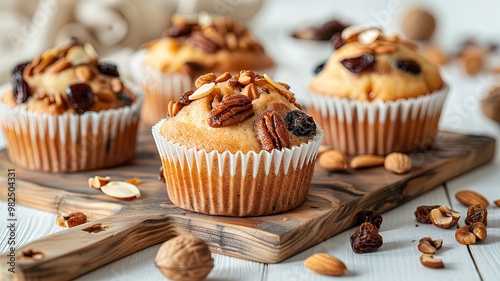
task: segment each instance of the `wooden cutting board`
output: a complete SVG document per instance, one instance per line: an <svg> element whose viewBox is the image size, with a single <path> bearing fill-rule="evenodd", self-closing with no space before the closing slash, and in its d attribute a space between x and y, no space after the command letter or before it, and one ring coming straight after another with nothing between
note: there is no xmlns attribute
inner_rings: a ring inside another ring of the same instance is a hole
<svg viewBox="0 0 500 281"><path fill-rule="evenodd" d="M308 199L303 205L289 212L271 216L242 218L210 216L183 210L173 205L168 199L165 184L158 180L160 160L152 138L147 131L139 135L139 144L135 159L126 165L114 168L70 174L53 174L34 172L15 167L8 159L6 151L0 151L1 186L6 186L7 169L16 169L16 203L55 213L64 214L79 211L85 213L92 222L47 236L17 249L16 271L22 271L27 280L69 280L125 256L178 235L194 235L206 241L214 252L250 260L268 263L277 263L298 253L352 226L355 222L355 215L359 210L373 209L383 212L402 204L419 195L451 179L491 160L495 149L495 140L482 136L471 136L445 132L440 132L433 150L419 151L411 154L415 167L410 173L403 175L392 174L379 167L333 174L317 167ZM143 180L139 187L143 196L133 201L121 201L111 198L88 186L87 179L96 175L111 176L113 180L124 180L135 176ZM110 227L105 232L89 233L81 230L97 223ZM24 257L22 252L30 249L44 254L44 258L40 260ZM6 200L7 192L0 192L0 199ZM2 280L12 278L13 274L7 273ZM56 221L38 222L50 225ZM2 259L0 267L6 265ZM1 269L3 275L7 269Z"/></svg>

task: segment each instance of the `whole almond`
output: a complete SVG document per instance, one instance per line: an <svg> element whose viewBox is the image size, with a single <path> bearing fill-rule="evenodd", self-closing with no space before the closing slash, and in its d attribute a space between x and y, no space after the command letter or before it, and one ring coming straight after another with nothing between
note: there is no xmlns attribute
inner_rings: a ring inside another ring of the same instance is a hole
<svg viewBox="0 0 500 281"><path fill-rule="evenodd" d="M349 160L345 154L341 152L334 150L330 150L325 152L324 152L319 156L318 163L319 166L329 171L343 171L348 169L349 165Z"/></svg>
<svg viewBox="0 0 500 281"><path fill-rule="evenodd" d="M371 155L361 155L354 157L351 161L351 162L350 166L355 169L379 166L383 165L384 163L385 158L381 156Z"/></svg>
<svg viewBox="0 0 500 281"><path fill-rule="evenodd" d="M229 80L232 76L229 72L225 72L225 73L216 78L214 82L217 83L225 82L225 81Z"/></svg>
<svg viewBox="0 0 500 281"><path fill-rule="evenodd" d="M388 155L387 155L385 159L384 164L385 169L391 172L398 174L402 174L407 172L411 170L413 166L411 160L409 156L405 154L396 152L394 152Z"/></svg>
<svg viewBox="0 0 500 281"><path fill-rule="evenodd" d="M346 267L343 262L332 256L325 253L318 253L313 255L308 258L304 261L305 266L317 273L330 276L340 276L344 274L348 271Z"/></svg>
<svg viewBox="0 0 500 281"><path fill-rule="evenodd" d="M468 207L472 205L477 203L481 204L485 208L489 207L489 203L487 199L481 195L473 191L469 190L464 190L457 192L455 196L458 201L464 205Z"/></svg>

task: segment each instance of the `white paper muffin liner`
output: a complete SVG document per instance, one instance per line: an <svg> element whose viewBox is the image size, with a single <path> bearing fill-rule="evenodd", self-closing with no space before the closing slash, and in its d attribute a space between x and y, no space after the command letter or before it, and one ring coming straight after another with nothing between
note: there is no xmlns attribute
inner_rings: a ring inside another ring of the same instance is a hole
<svg viewBox="0 0 500 281"><path fill-rule="evenodd" d="M143 107L142 121L147 124L154 125L160 120L166 117L168 112L168 103L173 100L177 101L183 93L194 89L196 77L193 81L190 75L183 73L166 73L152 69L143 64L147 54L147 50L140 50L133 54L130 61L132 74L135 81L142 88L146 95ZM258 73L266 73L272 76L276 68L274 67L262 70L254 70ZM215 73L218 75L223 73Z"/></svg>
<svg viewBox="0 0 500 281"><path fill-rule="evenodd" d="M160 128L167 119L163 119L152 128L152 133L156 143L163 165L168 193L171 201L181 208L205 214L232 216L258 216L279 213L295 208L304 202L308 193L313 173L317 154L323 135L322 129L318 126L315 137L308 142L288 149L256 152L249 152L245 154L240 151L236 153L199 150L180 145L168 140L160 134Z"/></svg>
<svg viewBox="0 0 500 281"><path fill-rule="evenodd" d="M426 95L413 98L384 102L379 100L361 102L353 99L326 96L312 93L309 106L307 110L322 127L325 132L324 144L351 155L370 154L385 155L395 151L402 152L410 152L416 149L425 149L432 145L435 136L437 132L438 124L441 112L449 89L445 84L442 89Z"/></svg>
<svg viewBox="0 0 500 281"><path fill-rule="evenodd" d="M98 112L86 112L82 115L65 113L60 115L43 114L27 110L22 106L13 106L0 102L0 124L4 131L7 143L7 150L10 160L19 166L32 170L51 172L70 172L107 167L120 164L132 158L135 151L136 137L143 95L137 95L137 100L131 105L116 109L111 109Z"/></svg>

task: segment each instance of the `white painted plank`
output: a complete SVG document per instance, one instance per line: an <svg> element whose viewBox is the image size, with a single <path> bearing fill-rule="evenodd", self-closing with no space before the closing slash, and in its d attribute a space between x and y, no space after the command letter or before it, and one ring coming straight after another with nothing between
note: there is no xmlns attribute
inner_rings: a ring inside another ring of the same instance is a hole
<svg viewBox="0 0 500 281"><path fill-rule="evenodd" d="M453 280L481 280L466 247L456 243L454 237L455 229L440 229L432 225L427 225L418 223L419 227L414 226L417 224L413 214L417 206L424 205L430 205L449 204L443 187L439 187L415 199L402 206L383 214L384 221L380 233L384 240L384 244L377 252L364 254L356 254L352 251L349 240L356 228L352 228L326 241L279 264L268 265L265 275L265 280L285 280L289 281L300 280L316 281L331 280L331 277L324 276L314 273L303 265L305 259L314 253L325 252L337 257L345 263L349 271L341 280ZM436 239L440 238L444 240L444 246L435 256L443 259L446 269L430 269L422 266L419 260L421 253L417 250L418 240L426 235Z"/></svg>

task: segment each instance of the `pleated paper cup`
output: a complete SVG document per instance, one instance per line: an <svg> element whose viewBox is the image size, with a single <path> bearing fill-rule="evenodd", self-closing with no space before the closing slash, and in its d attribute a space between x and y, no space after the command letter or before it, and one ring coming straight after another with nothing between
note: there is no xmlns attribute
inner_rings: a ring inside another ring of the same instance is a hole
<svg viewBox="0 0 500 281"><path fill-rule="evenodd" d="M353 99L326 96L312 93L307 111L321 126L325 133L324 144L350 155L372 154L377 155L386 155L392 152L410 152L417 149L426 149L432 145L436 134L441 113L449 89L445 84L442 89L426 95L413 98L384 102L379 100L361 102Z"/></svg>
<svg viewBox="0 0 500 281"><path fill-rule="evenodd" d="M137 131L143 95L137 95L137 100L131 105L116 109L111 109L98 112L86 112L82 115L74 114L51 115L46 113L42 114L27 110L21 106L13 106L0 102L0 122L6 138L7 150L10 160L19 166L27 169L48 172L71 172L108 167L120 164L134 157Z"/></svg>
<svg viewBox="0 0 500 281"><path fill-rule="evenodd" d="M236 153L199 150L180 145L168 140L160 134L160 129L166 118L155 125L152 131L163 165L169 198L177 206L184 209L212 215L235 216L258 216L274 214L287 211L300 205L305 201L308 194L318 150L324 133L318 125L315 138L307 142L289 149L255 152L249 152L245 154L240 151Z"/></svg>
<svg viewBox="0 0 500 281"><path fill-rule="evenodd" d="M141 86L146 95L144 102L142 113L142 122L151 126L155 124L160 120L166 117L168 112L168 103L173 100L177 101L183 93L194 89L196 78L192 78L186 73L167 73L152 69L143 64L147 54L147 50L140 50L133 55L130 62L133 77L137 84ZM266 73L271 76L274 72L276 68L272 68L261 70L254 70L259 73ZM223 73L214 73L220 75Z"/></svg>

